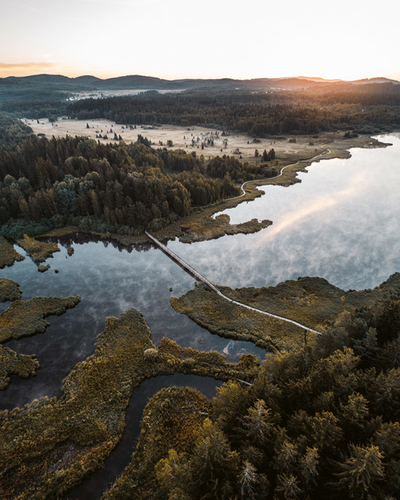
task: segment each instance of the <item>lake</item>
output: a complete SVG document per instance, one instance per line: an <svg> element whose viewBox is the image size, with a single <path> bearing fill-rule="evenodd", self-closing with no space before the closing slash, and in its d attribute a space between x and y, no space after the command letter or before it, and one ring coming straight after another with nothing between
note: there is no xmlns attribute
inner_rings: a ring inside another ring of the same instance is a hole
<svg viewBox="0 0 400 500"><path fill-rule="evenodd" d="M273 225L256 234L228 236L216 240L189 244L171 241L168 246L213 283L234 287L275 285L282 281L303 276L319 276L344 289L363 289L377 286L400 268L400 133L378 138L393 145L380 149L354 149L349 160L323 160L308 167L308 172L298 174L301 182L289 187L263 186L264 196L224 212L230 215L233 224L254 218L273 220ZM0 409L22 406L41 396L60 396L62 380L76 364L92 354L97 335L103 331L106 316L118 316L132 306L142 312L151 330L153 342L157 345L165 335L181 345L202 350L223 350L229 341L211 334L184 316L175 312L169 302L171 295L180 296L194 287L194 280L159 250L148 245L125 248L111 242L100 242L78 234L60 240L61 251L47 261L52 268L41 274L29 258L1 271L1 276L18 282L23 292L22 299L26 300L36 295L49 296L81 295L81 304L61 316L48 318L50 325L44 334L7 343L9 347L20 353L36 353L41 366L36 376L25 381L13 375L10 387L0 394ZM215 392L216 380L176 376L176 378L147 380L134 394L127 415L130 431L125 433L121 443L107 462L105 471L84 483L69 498L99 498L103 489L127 464L139 431L138 422L150 394L171 383L190 384L211 397ZM239 351L244 349L262 358L265 352L249 343L235 342L236 351L228 360L237 362ZM66 249L71 244L76 251L69 257Z"/></svg>

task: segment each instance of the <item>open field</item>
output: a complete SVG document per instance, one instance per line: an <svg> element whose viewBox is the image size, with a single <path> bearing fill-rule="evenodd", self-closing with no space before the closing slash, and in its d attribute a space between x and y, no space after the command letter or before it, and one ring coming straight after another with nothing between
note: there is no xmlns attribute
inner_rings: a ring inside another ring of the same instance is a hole
<svg viewBox="0 0 400 500"><path fill-rule="evenodd" d="M359 145L365 147L365 137L348 139L342 142L343 133L327 132L321 133L316 136L292 136L288 135L281 139L273 138L254 138L244 134L229 133L229 135L222 135L222 131L198 126L188 128L179 126L163 125L158 127L144 126L131 127L117 124L112 121L104 119L84 120L72 120L61 116L56 123L50 123L48 119L33 120L23 119L23 122L30 126L36 134L43 134L47 137L65 137L67 134L73 136L77 135L99 140L104 143L114 142L114 134L121 137L127 143L136 141L139 134L149 139L154 147L166 147L170 149L182 149L189 153L194 151L198 154L203 154L206 159L223 154L232 155L241 160L253 163L261 163L261 157L255 158L255 149L262 155L264 150L274 149L277 157L272 163L280 166L303 159L311 158L325 151L328 144L337 141L336 147L340 149L344 146L349 147ZM213 137L214 145L207 145L206 142ZM95 136L107 135L107 139L99 139ZM167 141L172 141L172 146L167 146ZM223 140L227 140L226 148Z"/></svg>
<svg viewBox="0 0 400 500"><path fill-rule="evenodd" d="M50 123L47 119L35 120L23 119L36 133L47 137L84 136L103 142L120 142L119 136L127 143L136 141L139 134L148 138L154 147L180 148L190 153L195 152L208 158L225 154L253 164L261 162L262 156L255 157L255 149L261 156L263 151L275 150L276 158L268 163L281 173L268 179L258 179L246 183L243 195L222 201L210 206L193 209L190 214L176 223L170 224L160 231L155 231L155 236L160 239L180 237L181 241L189 242L207 240L230 234L256 232L270 224L270 221L248 221L244 224L232 226L226 217L213 219L214 214L226 209L234 207L244 201L249 201L263 194L256 186L268 184L276 184L288 186L298 181L296 172L304 171L312 162L330 158L347 158L351 156L349 149L355 147L372 148L386 146L366 135L358 137L344 138L342 132L328 132L312 136L293 136L256 139L243 134L237 134L228 132L224 135L216 129L197 127L186 128L168 125L156 127L135 127L119 125L106 119L90 120L73 120L61 117L56 123ZM123 244L139 243L147 240L144 235L128 236L112 235ZM103 139L106 134L109 139ZM119 139L114 141L114 135Z"/></svg>

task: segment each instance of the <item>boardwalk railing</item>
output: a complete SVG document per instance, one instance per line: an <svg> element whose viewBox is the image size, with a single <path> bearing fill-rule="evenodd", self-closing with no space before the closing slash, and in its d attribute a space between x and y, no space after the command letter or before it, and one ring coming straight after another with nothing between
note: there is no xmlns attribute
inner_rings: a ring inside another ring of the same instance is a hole
<svg viewBox="0 0 400 500"><path fill-rule="evenodd" d="M276 315L275 314L260 310L232 299L223 294L215 285L197 271L180 257L164 245L156 238L146 231L145 234L169 257L177 263L187 272L198 280L206 284L221 297L234 304L270 317L292 324L305 330L311 332L321 335L321 333L293 320Z"/></svg>
<svg viewBox="0 0 400 500"><path fill-rule="evenodd" d="M164 245L156 238L146 231L145 233L163 252L176 262L194 277L198 280L203 282L209 286L212 290L221 295L221 293L208 279L203 276L191 266L187 263L181 258Z"/></svg>

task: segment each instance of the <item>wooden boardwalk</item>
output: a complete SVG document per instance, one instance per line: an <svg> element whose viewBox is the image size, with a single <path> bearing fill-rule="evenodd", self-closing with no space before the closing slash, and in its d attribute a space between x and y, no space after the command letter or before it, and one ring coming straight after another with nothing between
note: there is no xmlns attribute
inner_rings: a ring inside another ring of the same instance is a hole
<svg viewBox="0 0 400 500"><path fill-rule="evenodd" d="M164 245L156 238L146 231L145 233L163 252L173 260L179 264L182 268L199 281L203 282L209 286L212 290L221 295L221 293L208 279L203 276L191 266L187 263L181 258Z"/></svg>
<svg viewBox="0 0 400 500"><path fill-rule="evenodd" d="M206 284L207 285L220 296L226 300L234 304L267 316L289 323L293 324L298 327L303 329L303 330L322 335L321 333L302 324L290 319L282 317L278 315L257 309L248 305L238 302L226 296L211 282L197 271L180 257L164 245L156 238L146 231L145 233L152 242L157 246L169 257L179 265L187 272L196 279Z"/></svg>

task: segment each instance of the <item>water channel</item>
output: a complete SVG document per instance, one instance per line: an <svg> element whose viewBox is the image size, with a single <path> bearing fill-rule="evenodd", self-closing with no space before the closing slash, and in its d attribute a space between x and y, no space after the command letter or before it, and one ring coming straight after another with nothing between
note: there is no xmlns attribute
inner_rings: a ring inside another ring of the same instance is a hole
<svg viewBox="0 0 400 500"><path fill-rule="evenodd" d="M303 276L319 276L344 289L361 289L375 287L400 268L400 133L378 138L392 146L380 149L353 149L351 159L323 160L308 167L308 172L299 174L301 182L287 188L276 186L262 186L265 196L227 211L234 224L254 218L273 220L273 226L253 235L237 235L189 245L177 241L168 242L169 247L213 283L234 287L275 285L282 281ZM62 380L76 364L92 354L97 335L103 331L106 316L119 316L128 308L135 307L142 312L151 330L153 342L157 345L164 335L183 345L202 350L224 350L228 341L212 334L198 326L186 317L175 312L169 302L171 295L181 295L194 286L194 280L159 250L150 246L124 248L112 242L100 242L77 234L60 240L61 251L47 261L52 268L41 274L29 258L1 271L1 276L18 282L23 292L22 299L26 300L36 295L49 296L81 295L81 304L61 316L48 318L50 325L45 334L6 343L18 353L36 353L41 366L36 377L24 380L14 376L8 389L0 394L0 409L22 406L41 396L60 396ZM127 464L139 431L138 423L144 406L151 394L163 386L189 384L212 397L217 381L195 377L178 376L167 380L149 379L134 393L127 415L128 427L120 444L100 475L94 476L68 497L72 499L95 499ZM252 352L262 357L265 353L251 344L236 342L230 361L237 361L241 352ZM76 252L69 257L66 249L71 244ZM4 310L9 304L3 304L0 311Z"/></svg>

